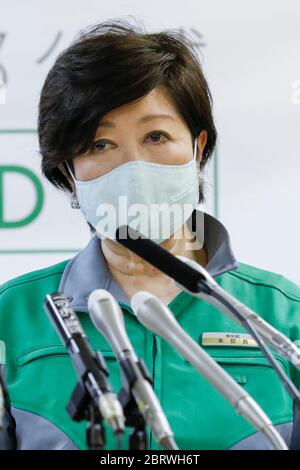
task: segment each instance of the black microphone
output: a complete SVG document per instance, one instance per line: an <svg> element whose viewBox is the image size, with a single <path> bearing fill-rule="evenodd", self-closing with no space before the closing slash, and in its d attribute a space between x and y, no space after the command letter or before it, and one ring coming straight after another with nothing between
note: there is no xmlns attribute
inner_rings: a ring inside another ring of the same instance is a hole
<svg viewBox="0 0 300 470"><path fill-rule="evenodd" d="M108 372L103 358L100 352L96 353L92 350L78 318L74 310L70 307L68 299L65 295L56 293L46 295L44 307L54 325L56 330L67 349L70 355L79 380L82 383L106 422L112 429L115 434L122 432L124 428L125 419L121 405L108 380Z"/></svg>
<svg viewBox="0 0 300 470"><path fill-rule="evenodd" d="M170 277L185 290L197 298L201 298L230 316L230 318L241 323L243 327L247 329L254 338L284 385L294 399L300 403L300 394L296 386L283 370L280 368L266 347L264 341L274 348L276 351L288 360L300 371L300 355L299 348L285 335L271 325L258 315L252 310L222 288L213 278L204 267L192 260L182 257L176 257L157 244L129 226L124 225L118 228L116 232L116 240L121 244L132 251Z"/></svg>
<svg viewBox="0 0 300 470"><path fill-rule="evenodd" d="M155 267L160 270L193 293L199 293L199 286L203 292L203 290L208 293L210 292L208 286L204 283L205 279L203 275L180 260L159 245L138 232L134 229L126 225L119 227L116 231L116 240L121 244L135 253Z"/></svg>

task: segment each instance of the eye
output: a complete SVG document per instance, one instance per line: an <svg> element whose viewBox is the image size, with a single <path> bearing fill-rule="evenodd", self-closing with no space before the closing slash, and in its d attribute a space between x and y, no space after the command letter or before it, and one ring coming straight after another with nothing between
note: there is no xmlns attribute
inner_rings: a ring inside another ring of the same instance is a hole
<svg viewBox="0 0 300 470"><path fill-rule="evenodd" d="M92 151L97 152L102 152L108 148L105 148L105 145L110 143L109 141L101 140L96 140L92 145Z"/></svg>
<svg viewBox="0 0 300 470"><path fill-rule="evenodd" d="M150 138L151 138L152 143L157 144L165 143L168 139L168 137L164 132L158 131L154 131L149 134L148 133L147 139ZM161 136L162 136L166 139L162 140L161 140Z"/></svg>

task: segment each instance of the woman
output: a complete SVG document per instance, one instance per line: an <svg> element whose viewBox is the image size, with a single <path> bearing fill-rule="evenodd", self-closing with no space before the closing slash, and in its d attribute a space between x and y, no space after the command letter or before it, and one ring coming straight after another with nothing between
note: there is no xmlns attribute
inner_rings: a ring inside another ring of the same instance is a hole
<svg viewBox="0 0 300 470"><path fill-rule="evenodd" d="M125 222L132 225L174 255L183 255L203 265L222 287L253 309L293 340L300 340L299 325L300 288L283 277L236 261L227 230L217 219L197 209L197 203L205 201L201 174L214 149L216 134L212 113L210 92L197 57L192 48L179 33L168 31L150 35L129 25L116 22L99 24L84 34L58 56L45 81L40 98L38 130L43 173L51 183L69 193L72 208L81 210L93 233L89 244L73 259L21 276L6 283L0 288L0 332L7 349L6 380L11 407L7 411L2 439L4 448L23 449L86 449L85 422L78 423L71 420L65 408L76 383L76 377L69 356L43 310L45 294L58 291L68 296L94 349L101 351L106 360L114 390L120 390L119 369L110 347L94 327L87 313L87 297L96 288L106 288L119 303L123 311L128 334L138 356L144 360L153 380L153 386L174 432L180 449L266 449L270 444L258 433L185 361L165 342L141 326L130 308L130 298L140 290L150 291L168 305L184 329L241 385L256 399L288 442L291 434L293 418L292 401L261 352L240 327L214 308L182 291L168 277L116 242L114 236L116 228ZM278 363L298 385L300 376L285 360L275 354ZM114 438L108 433L106 449L115 449ZM157 443L148 430L149 448L158 449Z"/></svg>

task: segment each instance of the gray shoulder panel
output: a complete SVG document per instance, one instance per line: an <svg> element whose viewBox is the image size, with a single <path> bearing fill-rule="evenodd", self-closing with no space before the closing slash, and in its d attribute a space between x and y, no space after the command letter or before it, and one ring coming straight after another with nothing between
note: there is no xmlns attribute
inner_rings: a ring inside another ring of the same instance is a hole
<svg viewBox="0 0 300 470"><path fill-rule="evenodd" d="M15 428L15 424L14 420L9 411L5 408L2 421L2 425L0 429L0 450L16 450Z"/></svg>
<svg viewBox="0 0 300 470"><path fill-rule="evenodd" d="M269 441L262 433L258 432L253 434L250 436L240 441L228 450L274 450L271 444ZM276 430L280 433L283 438L289 447L290 442L293 423L291 421L290 423L286 423L275 426Z"/></svg>
<svg viewBox="0 0 300 470"><path fill-rule="evenodd" d="M30 412L14 408L11 408L11 412L16 422L16 427L15 431L17 442L17 450L79 450L78 448L68 436L56 426L45 418Z"/></svg>

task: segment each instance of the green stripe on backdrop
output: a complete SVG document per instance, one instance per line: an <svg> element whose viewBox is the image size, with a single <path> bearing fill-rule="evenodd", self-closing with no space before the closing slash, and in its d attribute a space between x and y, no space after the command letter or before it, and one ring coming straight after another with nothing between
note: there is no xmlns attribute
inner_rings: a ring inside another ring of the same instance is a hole
<svg viewBox="0 0 300 470"><path fill-rule="evenodd" d="M0 255L4 255L35 254L72 254L80 252L80 248L75 248L73 249L69 248L49 249L46 248L42 249L14 249L0 250ZM37 129L32 129L26 128L28 129L15 128L17 129L0 129L0 134L33 134L37 133Z"/></svg>
<svg viewBox="0 0 300 470"><path fill-rule="evenodd" d="M4 250L0 250L0 255L21 254L49 254L72 253L77 253L81 249L65 249L61 248L59 249L42 249L38 250L30 249ZM216 147L213 157L213 167L214 189L214 214L216 218L218 218L219 212L219 187L218 148ZM0 129L0 134L32 134L37 133L37 129L25 129Z"/></svg>

